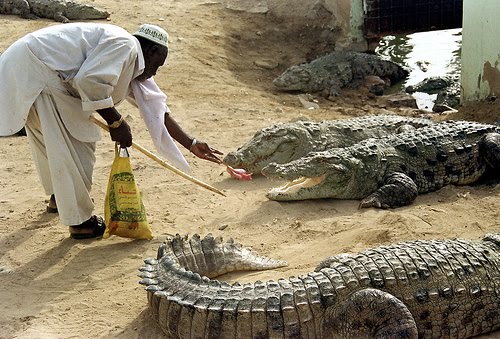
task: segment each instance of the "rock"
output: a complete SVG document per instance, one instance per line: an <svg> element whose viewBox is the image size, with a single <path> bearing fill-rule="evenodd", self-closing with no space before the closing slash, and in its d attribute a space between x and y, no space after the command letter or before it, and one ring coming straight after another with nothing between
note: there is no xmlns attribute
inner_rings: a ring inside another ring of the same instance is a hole
<svg viewBox="0 0 500 339"><path fill-rule="evenodd" d="M264 59L262 60L255 60L254 63L256 66L265 69L274 69L278 67L279 63L271 60Z"/></svg>
<svg viewBox="0 0 500 339"><path fill-rule="evenodd" d="M415 98L408 94L400 93L396 94L395 94L387 96L387 101L390 106L395 107L408 107L417 109L418 108L417 103Z"/></svg>
<svg viewBox="0 0 500 339"><path fill-rule="evenodd" d="M367 88L369 91L375 95L380 96L384 94L384 90L388 87L385 81L378 76L373 75L369 75L364 78L363 86Z"/></svg>
<svg viewBox="0 0 500 339"><path fill-rule="evenodd" d="M11 268L4 266L0 266L0 274L2 274L9 273L13 271Z"/></svg>
<svg viewBox="0 0 500 339"><path fill-rule="evenodd" d="M307 99L307 97L301 95L298 97L300 102L304 108L309 109L318 109L319 107L320 106L316 103L312 102Z"/></svg>

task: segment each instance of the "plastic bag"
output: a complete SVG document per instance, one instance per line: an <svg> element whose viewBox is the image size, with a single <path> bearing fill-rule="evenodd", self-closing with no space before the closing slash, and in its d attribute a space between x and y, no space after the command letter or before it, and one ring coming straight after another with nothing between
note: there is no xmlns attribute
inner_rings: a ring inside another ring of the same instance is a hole
<svg viewBox="0 0 500 339"><path fill-rule="evenodd" d="M147 221L145 209L141 197L140 193L135 182L127 149L115 147L115 156L110 173L105 201L105 219L106 229L103 238L107 238L111 235L137 239L152 239L153 235L150 227Z"/></svg>

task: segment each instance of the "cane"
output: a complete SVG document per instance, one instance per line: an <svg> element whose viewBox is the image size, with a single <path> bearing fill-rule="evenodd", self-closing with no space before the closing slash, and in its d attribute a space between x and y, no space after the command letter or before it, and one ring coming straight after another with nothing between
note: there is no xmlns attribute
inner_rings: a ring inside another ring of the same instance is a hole
<svg viewBox="0 0 500 339"><path fill-rule="evenodd" d="M189 175L169 164L165 161L153 153L146 149L142 146L132 141L132 147L138 150L144 154L164 167L174 172L174 173L211 191L219 194L223 196L227 196L223 192ZM109 127L91 115L89 118L90 120L103 129L109 132Z"/></svg>

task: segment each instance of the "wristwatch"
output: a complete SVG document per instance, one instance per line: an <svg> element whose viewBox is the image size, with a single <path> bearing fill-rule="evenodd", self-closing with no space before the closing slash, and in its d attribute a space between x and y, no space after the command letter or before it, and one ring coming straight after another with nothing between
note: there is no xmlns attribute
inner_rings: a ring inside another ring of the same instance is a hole
<svg viewBox="0 0 500 339"><path fill-rule="evenodd" d="M109 128L113 128L114 129L119 127L122 123L124 121L123 116L120 116L119 120L115 121L111 124L108 125Z"/></svg>

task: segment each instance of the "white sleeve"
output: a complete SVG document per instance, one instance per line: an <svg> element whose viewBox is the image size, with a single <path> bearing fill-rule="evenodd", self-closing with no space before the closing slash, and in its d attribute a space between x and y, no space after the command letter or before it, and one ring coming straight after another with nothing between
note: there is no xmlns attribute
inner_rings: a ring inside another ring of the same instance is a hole
<svg viewBox="0 0 500 339"><path fill-rule="evenodd" d="M157 151L168 160L176 167L182 171L190 172L190 167L183 155L178 148L173 139L170 135L165 125L165 113L170 111L166 103L167 96L161 90L154 81L152 77L142 82L135 80L132 81L131 86L133 93L133 97L137 105Z"/></svg>
<svg viewBox="0 0 500 339"><path fill-rule="evenodd" d="M84 111L93 111L114 106L113 100L111 96L116 85L123 72L133 72L135 61L137 57L136 49L132 41L126 40L122 41L118 41L112 44L100 44L88 55L73 79L72 85L78 92L82 101L82 107Z"/></svg>

